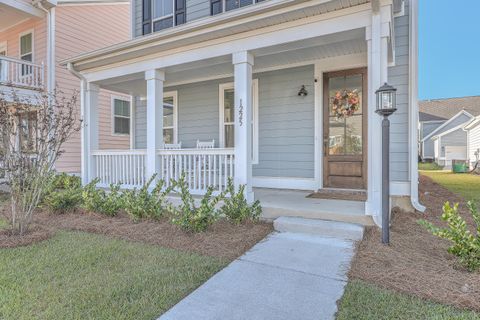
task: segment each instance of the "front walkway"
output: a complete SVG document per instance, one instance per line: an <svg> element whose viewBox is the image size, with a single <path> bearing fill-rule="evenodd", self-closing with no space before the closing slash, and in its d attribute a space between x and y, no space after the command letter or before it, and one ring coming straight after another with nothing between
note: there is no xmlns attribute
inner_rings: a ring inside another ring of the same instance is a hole
<svg viewBox="0 0 480 320"><path fill-rule="evenodd" d="M333 319L337 308L336 301L341 298L347 279L346 273L354 253L354 241L343 237L327 237L310 234L285 232L272 234L230 265L221 271L159 318L161 320L173 319L177 320L186 319L250 319L304 319Z"/></svg>

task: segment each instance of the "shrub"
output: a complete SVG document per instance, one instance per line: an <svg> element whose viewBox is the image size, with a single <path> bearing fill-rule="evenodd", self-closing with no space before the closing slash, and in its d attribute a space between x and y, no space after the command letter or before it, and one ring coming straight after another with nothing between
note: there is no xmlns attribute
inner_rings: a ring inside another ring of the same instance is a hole
<svg viewBox="0 0 480 320"><path fill-rule="evenodd" d="M227 187L227 194L230 194L230 197L224 199L224 205L220 208L220 213L226 216L227 218L235 223L242 223L249 220L252 221L258 221L259 218L262 211L262 209L258 200L251 205L248 204L244 194L245 185L240 185L238 192L235 192L234 184L232 178L229 177Z"/></svg>
<svg viewBox="0 0 480 320"><path fill-rule="evenodd" d="M64 213L73 210L81 205L82 201L82 194L81 181L79 177L72 176L65 173L55 175L51 178L46 189L47 190L45 196L42 201L42 205L48 208L52 213Z"/></svg>
<svg viewBox="0 0 480 320"><path fill-rule="evenodd" d="M476 231L474 235L468 228L466 221L459 215L457 202L452 208L448 202L446 202L443 207L442 221L447 221L448 227L444 228L440 228L425 220L420 220L419 223L424 226L433 234L441 238L449 240L453 243L448 249L449 252L459 258L459 262L470 271L474 271L480 269L480 216L473 202L468 202L468 207L476 226Z"/></svg>
<svg viewBox="0 0 480 320"><path fill-rule="evenodd" d="M74 210L80 206L82 202L82 193L80 188L70 189L64 189L51 192L46 196L43 203L51 212L56 213L63 213Z"/></svg>
<svg viewBox="0 0 480 320"><path fill-rule="evenodd" d="M111 183L109 193L102 189L98 189L96 186L99 180L95 179L83 188L82 195L83 203L83 207L87 210L93 212L104 214L110 216L115 216L123 206L123 201L122 194L120 191L120 185L112 185Z"/></svg>
<svg viewBox="0 0 480 320"><path fill-rule="evenodd" d="M212 186L208 187L206 192L200 202L200 206L196 207L195 200L189 191L188 186L185 180L183 173L179 180L173 183L180 195L182 203L178 208L171 206L170 209L173 215L172 222L187 231L196 232L204 231L217 220L219 214L216 206L220 200L224 198L225 194L223 193L213 197L214 190Z"/></svg>
<svg viewBox="0 0 480 320"><path fill-rule="evenodd" d="M148 192L150 187L155 178L155 174L141 189L127 190L123 193L124 208L128 215L135 221L145 218L158 219L163 216L163 215L166 210L166 196L172 191L173 187L169 187L162 191L165 184L163 180L160 180L156 185L152 192Z"/></svg>

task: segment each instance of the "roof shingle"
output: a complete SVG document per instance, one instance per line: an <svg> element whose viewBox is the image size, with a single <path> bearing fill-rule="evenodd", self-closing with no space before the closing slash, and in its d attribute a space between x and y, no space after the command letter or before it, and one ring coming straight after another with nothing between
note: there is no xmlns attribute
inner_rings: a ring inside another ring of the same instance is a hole
<svg viewBox="0 0 480 320"><path fill-rule="evenodd" d="M448 120L462 110L464 110L468 112L474 116L480 116L480 96L472 96L470 97L464 97L443 99L425 100L419 102L419 120L422 121Z"/></svg>

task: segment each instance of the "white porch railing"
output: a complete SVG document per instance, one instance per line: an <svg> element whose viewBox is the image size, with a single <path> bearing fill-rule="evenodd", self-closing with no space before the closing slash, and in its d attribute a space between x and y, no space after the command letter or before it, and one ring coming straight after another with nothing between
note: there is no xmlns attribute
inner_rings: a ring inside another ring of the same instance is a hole
<svg viewBox="0 0 480 320"><path fill-rule="evenodd" d="M158 177L166 182L166 186L170 186L172 179L176 180L180 178L183 172L186 181L190 190L193 194L201 194L205 192L209 186L213 186L215 191L220 192L225 190L229 177L233 178L234 174L234 149L180 149L176 150L158 150L157 155L160 159L160 172L158 172ZM99 150L92 153L94 159L95 171L94 177L99 179L99 186L104 187L114 184L120 184L126 188L139 187L143 186L150 177L146 177L146 150Z"/></svg>
<svg viewBox="0 0 480 320"><path fill-rule="evenodd" d="M157 154L160 158L160 177L164 179L169 187L171 179L177 180L184 173L185 179L190 191L195 194L204 194L209 186L213 186L214 190L220 192L225 190L229 177L233 178L234 174L234 149L227 148L223 149L190 149L168 150L158 150Z"/></svg>
<svg viewBox="0 0 480 320"><path fill-rule="evenodd" d="M148 179L145 173L146 150L101 150L92 152L93 159L95 166L95 173L94 178L99 178L99 186L107 187L111 184L121 184L125 187L136 187L144 185Z"/></svg>
<svg viewBox="0 0 480 320"><path fill-rule="evenodd" d="M40 65L27 61L12 58L4 56L0 56L0 84L30 89L39 90L44 89L44 64Z"/></svg>

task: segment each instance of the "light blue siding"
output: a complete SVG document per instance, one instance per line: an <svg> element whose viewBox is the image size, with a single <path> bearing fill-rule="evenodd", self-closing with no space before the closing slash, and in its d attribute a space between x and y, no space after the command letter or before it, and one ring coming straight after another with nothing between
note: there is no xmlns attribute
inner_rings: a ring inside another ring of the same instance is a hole
<svg viewBox="0 0 480 320"><path fill-rule="evenodd" d="M388 73L388 83L397 88L397 107L398 111L390 117L391 123L391 148L390 157L391 161L390 170L390 176L393 181L409 181L409 143L408 139L409 135L409 23L408 8L405 8L406 15L395 18L394 22L395 26L395 41L396 45L395 56L395 66L389 68Z"/></svg>
<svg viewBox="0 0 480 320"><path fill-rule="evenodd" d="M427 136L445 122L435 122L425 123L425 122L421 124L421 133L420 140ZM423 148L423 152L422 156L423 158L432 159L434 158L434 142L430 139L428 139L424 142L422 142Z"/></svg>
<svg viewBox="0 0 480 320"><path fill-rule="evenodd" d="M133 16L135 20L135 37L142 36L142 19L143 21L142 12L142 0L130 0L134 2L133 10L135 11L133 15Z"/></svg>
<svg viewBox="0 0 480 320"><path fill-rule="evenodd" d="M258 80L259 92L259 163L253 166L253 176L314 178L314 96L313 92L314 70L313 66L308 66L263 73L253 75ZM223 83L232 82L233 78L224 79L166 88L165 91L178 91L178 141L182 141L182 146L187 148L194 147L197 140L215 140L218 147L219 135L219 85ZM137 105L136 122L136 148L146 148L146 130L145 101L138 101ZM298 91L301 85L305 85L310 94L305 97L298 97Z"/></svg>
<svg viewBox="0 0 480 320"><path fill-rule="evenodd" d="M186 1L187 15L187 22L188 22L205 17L210 16L210 0L188 0Z"/></svg>

